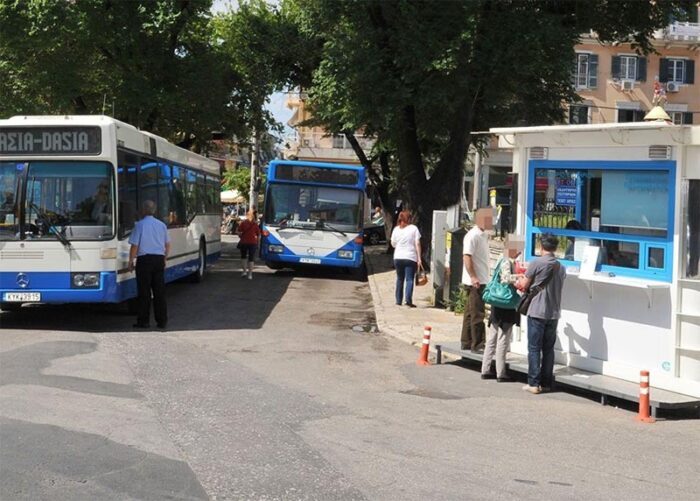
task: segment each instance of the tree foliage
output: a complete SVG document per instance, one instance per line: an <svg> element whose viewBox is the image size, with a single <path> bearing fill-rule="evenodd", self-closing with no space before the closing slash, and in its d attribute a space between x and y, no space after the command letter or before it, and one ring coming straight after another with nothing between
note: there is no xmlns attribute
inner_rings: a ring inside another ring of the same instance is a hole
<svg viewBox="0 0 700 501"><path fill-rule="evenodd" d="M474 139L470 132L497 126L547 124L562 120L562 102L576 99L570 80L574 50L581 33L595 30L602 40L630 41L640 52L651 50L650 37L655 29L666 24L670 15L686 2L669 0L644 1L634 0L471 0L440 2L417 0L354 1L350 0L286 0L303 37L322 47L319 63L314 70L308 91L315 120L333 133L361 130L378 138L376 149L369 158L360 157L375 179L384 180L390 175L402 198L417 215L425 236L430 234L431 211L459 202L466 151Z"/></svg>
<svg viewBox="0 0 700 501"><path fill-rule="evenodd" d="M186 146L207 141L214 129L231 135L239 131L243 125L236 110L242 106L233 91L242 79L225 64L226 56L214 43L210 16L211 0L82 0L78 1L16 0L0 2L0 70L3 74L0 84L0 115L25 114L99 114L105 112L125 121L182 143Z"/></svg>
<svg viewBox="0 0 700 501"><path fill-rule="evenodd" d="M251 170L246 167L240 167L233 170L228 170L224 172L222 182L222 188L225 190L233 190L237 192L247 200L249 200L249 193ZM262 173L259 177L261 185L261 190L263 190L266 182L266 176Z"/></svg>
<svg viewBox="0 0 700 501"><path fill-rule="evenodd" d="M272 93L282 90L289 85L305 85L308 81L317 61L313 51L288 13L275 6L270 6L263 0L241 0L236 10L217 16L213 23L215 36L220 50L226 57L226 63L232 72L241 77L235 92L240 101L243 121L259 131L267 131L277 125L265 107Z"/></svg>

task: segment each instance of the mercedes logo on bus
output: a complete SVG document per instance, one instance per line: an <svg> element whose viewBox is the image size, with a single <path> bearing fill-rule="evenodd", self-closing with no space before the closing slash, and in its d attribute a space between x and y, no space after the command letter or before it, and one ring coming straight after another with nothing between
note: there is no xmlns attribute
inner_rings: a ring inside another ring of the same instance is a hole
<svg viewBox="0 0 700 501"><path fill-rule="evenodd" d="M27 288L29 285L29 279L25 273L18 273L16 279L16 284L21 288Z"/></svg>
<svg viewBox="0 0 700 501"><path fill-rule="evenodd" d="M315 250L314 248L310 248L308 249L307 250L307 255L314 256L315 254Z"/></svg>

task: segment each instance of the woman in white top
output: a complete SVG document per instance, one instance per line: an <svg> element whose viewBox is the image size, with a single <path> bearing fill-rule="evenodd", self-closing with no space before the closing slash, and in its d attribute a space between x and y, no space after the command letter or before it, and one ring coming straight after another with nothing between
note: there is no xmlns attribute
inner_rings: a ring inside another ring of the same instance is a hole
<svg viewBox="0 0 700 501"><path fill-rule="evenodd" d="M418 267L421 266L421 256L420 233L417 227L411 223L411 215L409 211L405 210L400 212L398 219L398 225L393 229L391 237L391 243L394 248L394 264L397 276L396 285L396 304L401 305L404 298L404 282L405 284L405 295L406 305L410 307L415 307L412 298L415 275Z"/></svg>

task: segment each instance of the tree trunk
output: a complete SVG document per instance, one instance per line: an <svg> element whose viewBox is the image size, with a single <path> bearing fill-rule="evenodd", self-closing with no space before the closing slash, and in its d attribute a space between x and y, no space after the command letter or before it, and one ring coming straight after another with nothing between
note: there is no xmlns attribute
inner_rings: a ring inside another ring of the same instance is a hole
<svg viewBox="0 0 700 501"><path fill-rule="evenodd" d="M408 196L408 205L415 217L415 222L421 234L422 253L424 263L429 263L431 250L430 246L432 237L432 214L434 210L442 210L449 206L459 202L462 189L464 168L472 120L472 99L465 98L462 102L457 103L450 129L449 141L430 179L427 181L419 145L414 110L410 106L401 111L398 134L400 177L406 183L404 189Z"/></svg>
<svg viewBox="0 0 700 501"><path fill-rule="evenodd" d="M365 168L366 175L379 200L383 215L385 232L388 247L386 252L391 252L390 237L394 224L393 217L394 209L389 187L390 171L388 153L383 151L379 155L380 173L377 173L375 167L376 157L368 158L354 135L351 131L344 131L345 136L361 163Z"/></svg>

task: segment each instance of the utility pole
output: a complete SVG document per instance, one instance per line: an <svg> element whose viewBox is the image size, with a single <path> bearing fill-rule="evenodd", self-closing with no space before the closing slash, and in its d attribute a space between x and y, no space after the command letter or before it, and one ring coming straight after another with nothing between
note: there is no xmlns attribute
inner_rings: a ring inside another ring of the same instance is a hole
<svg viewBox="0 0 700 501"><path fill-rule="evenodd" d="M249 208L256 209L257 211L258 201L257 184L258 174L259 152L259 135L257 127L253 133L253 139L251 155L250 183L249 200Z"/></svg>

